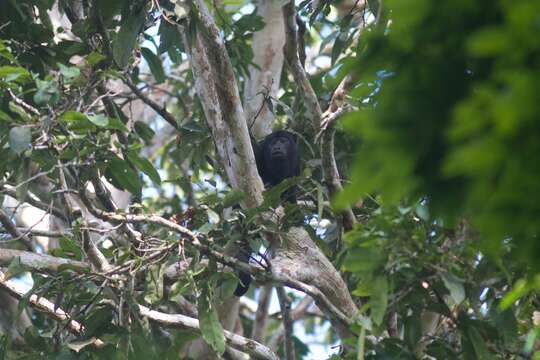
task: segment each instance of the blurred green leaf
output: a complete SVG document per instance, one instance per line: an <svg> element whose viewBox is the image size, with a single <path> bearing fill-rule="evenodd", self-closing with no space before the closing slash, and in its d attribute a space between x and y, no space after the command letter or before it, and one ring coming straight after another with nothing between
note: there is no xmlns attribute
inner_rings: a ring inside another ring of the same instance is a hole
<svg viewBox="0 0 540 360"><path fill-rule="evenodd" d="M463 281L454 275L450 273L441 273L441 277L446 287L450 292L452 298L456 305L460 304L464 301L465 297L465 290L463 285Z"/></svg>
<svg viewBox="0 0 540 360"><path fill-rule="evenodd" d="M127 64L135 45L135 42L142 29L147 14L144 8L141 8L139 12L131 14L123 14L120 25L120 29L116 36L113 43L113 53L114 59L119 66L123 67Z"/></svg>
<svg viewBox="0 0 540 360"><path fill-rule="evenodd" d="M12 127L9 133L9 142L11 150L18 154L20 154L25 151L31 148L32 137L31 134L31 129L28 127Z"/></svg>
<svg viewBox="0 0 540 360"><path fill-rule="evenodd" d="M159 174L153 165L148 159L141 157L136 153L130 150L127 154L128 159L140 170L146 174L153 182L157 184L161 184L161 179Z"/></svg>
<svg viewBox="0 0 540 360"><path fill-rule="evenodd" d="M0 66L0 79L7 82L14 82L16 81L21 82L25 82L31 79L30 74L27 69L21 67L11 66Z"/></svg>
<svg viewBox="0 0 540 360"><path fill-rule="evenodd" d="M385 314L388 302L388 282L385 276L379 276L374 279L372 293L370 298L370 302L371 314L373 321L376 325L381 325Z"/></svg>
<svg viewBox="0 0 540 360"><path fill-rule="evenodd" d="M109 120L105 115L101 114L97 114L95 115L90 115L86 116L89 121L95 125L99 127L105 127L109 124Z"/></svg>
<svg viewBox="0 0 540 360"><path fill-rule="evenodd" d="M164 72L162 64L161 59L149 49L145 47L141 47L141 52L144 58L147 62L153 75L155 79L158 84L163 82L166 78L165 72Z"/></svg>
<svg viewBox="0 0 540 360"><path fill-rule="evenodd" d="M108 164L106 172L107 178L112 184L120 189L129 191L133 194L139 194L142 188L142 183L137 173L134 172L129 166L127 162L117 157L113 157L108 160Z"/></svg>
<svg viewBox="0 0 540 360"><path fill-rule="evenodd" d="M218 314L211 298L210 292L207 286L204 286L199 297L197 302L198 304L197 309L198 309L201 333L204 340L209 345L220 355L225 352L225 338L223 329L219 320Z"/></svg>

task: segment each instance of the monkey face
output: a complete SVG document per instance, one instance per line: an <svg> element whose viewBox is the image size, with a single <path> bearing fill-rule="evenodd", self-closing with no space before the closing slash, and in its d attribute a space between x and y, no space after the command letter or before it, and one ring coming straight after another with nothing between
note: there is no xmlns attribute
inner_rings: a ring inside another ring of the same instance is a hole
<svg viewBox="0 0 540 360"><path fill-rule="evenodd" d="M291 153L290 152L291 144L289 139L285 137L279 136L280 137L276 137L270 142L269 146L271 157L274 159L283 159L287 157L287 154Z"/></svg>

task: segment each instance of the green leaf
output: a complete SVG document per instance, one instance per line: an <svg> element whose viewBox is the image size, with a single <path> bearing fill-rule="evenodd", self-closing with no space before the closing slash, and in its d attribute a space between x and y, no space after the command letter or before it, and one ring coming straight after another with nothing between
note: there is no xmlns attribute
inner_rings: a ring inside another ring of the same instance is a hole
<svg viewBox="0 0 540 360"><path fill-rule="evenodd" d="M381 325L384 317L388 302L388 282L385 276L379 276L374 279L373 284L372 294L370 298L371 315L373 322L377 325Z"/></svg>
<svg viewBox="0 0 540 360"><path fill-rule="evenodd" d="M427 206L420 203L418 203L415 208L415 212L418 217L424 221L429 221L429 210Z"/></svg>
<svg viewBox="0 0 540 360"><path fill-rule="evenodd" d="M32 140L31 135L31 131L29 127L12 127L9 133L9 143L11 150L18 154L20 154L26 150L30 149Z"/></svg>
<svg viewBox="0 0 540 360"><path fill-rule="evenodd" d="M492 359L492 357L488 350L486 346L486 342L476 328L472 326L469 326L466 331L467 335L473 346L474 350L477 359Z"/></svg>
<svg viewBox="0 0 540 360"><path fill-rule="evenodd" d="M87 117L90 122L99 127L106 127L109 123L109 118L102 114L97 114L95 115L88 115Z"/></svg>
<svg viewBox="0 0 540 360"><path fill-rule="evenodd" d="M384 257L380 241L372 240L363 242L360 247L356 247L348 251L344 264L344 266L348 271L360 273L371 273L381 264Z"/></svg>
<svg viewBox="0 0 540 360"><path fill-rule="evenodd" d="M265 23L262 17L253 13L254 14L243 15L239 20L234 23L234 25L238 30L239 33L251 32L255 32L264 29Z"/></svg>
<svg viewBox="0 0 540 360"><path fill-rule="evenodd" d="M160 176L158 172L153 165L148 159L141 157L134 151L129 151L127 154L128 159L140 170L147 175L148 175L151 180L158 185L162 184Z"/></svg>
<svg viewBox="0 0 540 360"><path fill-rule="evenodd" d="M138 36L143 26L146 16L146 9L142 8L137 14L123 14L119 31L113 44L113 56L116 63L122 68L126 66L134 48Z"/></svg>
<svg viewBox="0 0 540 360"><path fill-rule="evenodd" d="M510 307L503 311L500 311L494 307L491 314L494 324L501 335L504 342L506 346L512 346L516 344L518 340L519 331L518 330L518 323L513 311Z"/></svg>
<svg viewBox="0 0 540 360"><path fill-rule="evenodd" d="M31 77L29 72L25 68L12 66L0 66L0 78L7 82L14 82L16 79L19 82L24 82L29 81Z"/></svg>
<svg viewBox="0 0 540 360"><path fill-rule="evenodd" d="M8 105L10 111L11 111L15 113L20 116L21 119L26 123L30 123L32 122L32 118L30 114L21 106L12 101L10 101Z"/></svg>
<svg viewBox="0 0 540 360"><path fill-rule="evenodd" d="M117 157L114 157L108 160L108 166L106 170L107 179L115 186L123 190L126 190L134 194L139 194L142 188L142 184L137 173L130 167L127 162Z"/></svg>
<svg viewBox="0 0 540 360"><path fill-rule="evenodd" d="M155 134L154 130L153 130L145 123L141 121L136 121L134 125L135 130L140 137L142 138L145 143L145 144L149 144Z"/></svg>
<svg viewBox="0 0 540 360"><path fill-rule="evenodd" d="M422 332L420 312L416 311L411 315L405 318L404 325L404 339L407 343L410 349L414 350L422 336Z"/></svg>
<svg viewBox="0 0 540 360"><path fill-rule="evenodd" d="M99 307L92 312L85 320L85 326L86 328L85 335L89 337L96 335L101 335L102 332L110 332L112 326L111 322L113 318L113 312L111 308L105 307Z"/></svg>
<svg viewBox="0 0 540 360"><path fill-rule="evenodd" d="M166 21L162 21L160 25L159 33L160 37L160 44L158 49L158 53L161 54L167 51L172 61L176 63L181 61L180 51L183 47L181 40L181 36L176 26L171 24Z"/></svg>
<svg viewBox="0 0 540 360"><path fill-rule="evenodd" d="M118 130L124 132L129 132L129 130L125 124L120 120L116 118L108 118L108 123L107 128L109 129Z"/></svg>
<svg viewBox="0 0 540 360"><path fill-rule="evenodd" d="M332 48L331 57L331 64L334 65L337 59L344 49L345 45L345 42L347 38L347 34L340 33L337 37Z"/></svg>
<svg viewBox="0 0 540 360"><path fill-rule="evenodd" d="M223 329L219 320L217 310L212 301L208 282L202 289L201 294L198 299L198 310L200 325L200 329L204 340L208 344L221 356L225 351L225 338Z"/></svg>
<svg viewBox="0 0 540 360"><path fill-rule="evenodd" d="M33 97L34 102L39 105L45 105L47 104L52 105L59 101L60 94L55 80L44 80L36 79L37 90Z"/></svg>
<svg viewBox="0 0 540 360"><path fill-rule="evenodd" d="M94 131L96 129L94 124L89 120L88 116L82 113L73 111L68 111L63 114L60 119L64 121L68 124L69 129L76 132L82 133L90 131Z"/></svg>
<svg viewBox="0 0 540 360"><path fill-rule="evenodd" d="M91 338L85 340L73 341L66 343L69 348L77 353L81 351L83 349L95 343L95 338L91 337Z"/></svg>
<svg viewBox="0 0 540 360"><path fill-rule="evenodd" d="M80 75L80 69L75 66L66 66L60 63L57 63L57 64L59 68L60 72L65 78L70 79L77 77Z"/></svg>
<svg viewBox="0 0 540 360"><path fill-rule="evenodd" d="M6 278L11 278L20 274L28 270L28 268L21 263L20 257L16 256L18 257L13 258L10 263L6 272L5 271Z"/></svg>
<svg viewBox="0 0 540 360"><path fill-rule="evenodd" d="M62 120L67 121L87 121L88 119L86 115L82 113L74 111L66 111L61 117Z"/></svg>
<svg viewBox="0 0 540 360"><path fill-rule="evenodd" d="M505 294L503 298L499 304L499 309L503 310L508 308L512 304L525 295L531 290L531 285L524 279L519 279L508 293Z"/></svg>
<svg viewBox="0 0 540 360"><path fill-rule="evenodd" d="M11 118L8 114L3 111L0 110L0 121L9 122L11 122L12 119Z"/></svg>
<svg viewBox="0 0 540 360"><path fill-rule="evenodd" d="M87 57L87 61L90 66L94 66L98 64L102 61L106 59L106 57L100 53L96 52L91 52Z"/></svg>
<svg viewBox="0 0 540 360"><path fill-rule="evenodd" d="M162 83L166 77L162 65L161 59L149 49L145 47L141 47L141 52L144 58L147 62L154 77L157 83Z"/></svg>
<svg viewBox="0 0 540 360"><path fill-rule="evenodd" d="M64 254L74 258L78 260L81 260L83 254L80 246L74 241L70 238L66 236L64 236L59 239L59 244Z"/></svg>
<svg viewBox="0 0 540 360"><path fill-rule="evenodd" d="M452 298L456 305L459 305L465 298L465 290L463 285L463 281L454 275L450 273L442 273L441 277L446 287L450 292Z"/></svg>

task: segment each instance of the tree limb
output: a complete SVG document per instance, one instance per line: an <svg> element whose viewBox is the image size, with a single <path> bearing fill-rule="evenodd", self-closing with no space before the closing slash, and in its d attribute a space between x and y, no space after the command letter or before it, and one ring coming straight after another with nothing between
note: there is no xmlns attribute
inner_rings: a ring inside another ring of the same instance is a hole
<svg viewBox="0 0 540 360"><path fill-rule="evenodd" d="M28 250L33 250L34 246L32 240L18 230L11 220L7 213L0 209L0 222L6 230L12 235L14 239L19 240L23 243Z"/></svg>
<svg viewBox="0 0 540 360"><path fill-rule="evenodd" d="M255 359L268 360L279 360L279 357L267 347L253 340L241 336L229 331L225 330L224 333L227 344L236 349L249 354ZM200 332L199 321L196 319L180 314L167 314L150 309L142 305L138 305L138 308L141 315L146 317L151 320L170 326L193 330Z"/></svg>
<svg viewBox="0 0 540 360"><path fill-rule="evenodd" d="M317 132L323 125L323 115L316 94L300 61L298 54L298 38L296 26L296 12L294 1L291 1L283 7L283 15L285 19L286 33L286 45L284 49L287 62L294 78L301 88L306 104L307 115L311 120ZM328 189L330 197L334 196L342 190L341 179L338 171L334 153L334 130L332 127L323 133L321 140L321 145L322 167L325 183ZM345 230L351 230L356 222L355 216L349 206L342 213L343 219L343 223ZM344 88L351 82L347 76L335 92L332 99L334 103L343 98L345 93Z"/></svg>
<svg viewBox="0 0 540 360"><path fill-rule="evenodd" d="M261 289L259 293L258 306L256 312L253 326L251 336L255 341L264 341L264 337L266 332L268 321L268 311L273 287L270 285L264 285Z"/></svg>
<svg viewBox="0 0 540 360"><path fill-rule="evenodd" d="M89 264L79 261L42 254L38 254L33 252L10 249L0 248L0 265L6 266L10 264L13 259L18 258L23 266L38 270L44 270L57 271L60 266L64 265L68 265L76 271L86 271L90 270Z"/></svg>
<svg viewBox="0 0 540 360"><path fill-rule="evenodd" d="M295 356L293 338L292 340L293 324L290 314L290 300L287 295L283 287L278 287L276 288L280 305L283 321L284 334L285 342L285 360L294 360Z"/></svg>
<svg viewBox="0 0 540 360"><path fill-rule="evenodd" d="M49 212L54 215L65 221L67 220L66 214L59 209L53 206L42 201L36 195L29 191L28 190L27 195L24 199L21 199L22 202L26 202L29 204L46 212ZM17 193L15 188L9 185L5 184L0 188L0 192L5 194L15 199L18 199Z"/></svg>
<svg viewBox="0 0 540 360"><path fill-rule="evenodd" d="M82 324L74 320L72 320L70 315L50 301L42 297L32 294L28 297L28 301L31 306L43 312L58 322L67 322L67 327L70 332L78 336L83 335L85 329ZM7 281L3 272L0 271L0 288L6 290L9 294L17 299L21 299L26 296L25 292L18 288L13 284ZM92 346L101 347L105 345L103 341L97 338L93 338Z"/></svg>

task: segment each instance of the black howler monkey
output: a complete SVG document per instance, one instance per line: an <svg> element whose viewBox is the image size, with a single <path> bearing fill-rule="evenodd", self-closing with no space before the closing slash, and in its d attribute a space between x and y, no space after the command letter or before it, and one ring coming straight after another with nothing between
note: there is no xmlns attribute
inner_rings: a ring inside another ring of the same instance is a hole
<svg viewBox="0 0 540 360"><path fill-rule="evenodd" d="M266 188L270 188L281 183L284 179L300 175L300 162L297 142L295 134L284 130L280 130L270 134L260 143L255 146L254 150L257 167L260 176ZM240 271L239 276L240 281L234 293L237 297L245 294L249 288L251 280L251 275ZM245 262L249 262L251 250L247 241L245 245L240 251L236 259ZM295 203L297 190L294 185L282 194L282 200Z"/></svg>
<svg viewBox="0 0 540 360"><path fill-rule="evenodd" d="M269 135L260 143L256 152L256 160L259 173L266 187L271 187L277 185L286 178L300 175L298 146L296 139L296 135L288 131L280 130Z"/></svg>

